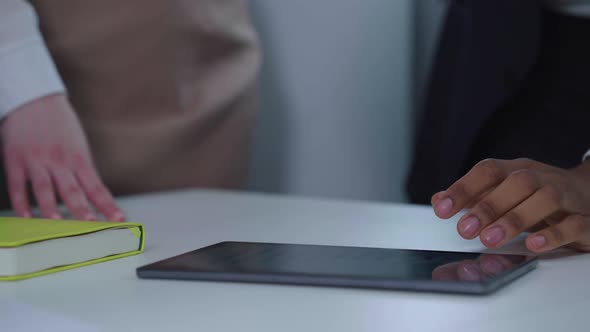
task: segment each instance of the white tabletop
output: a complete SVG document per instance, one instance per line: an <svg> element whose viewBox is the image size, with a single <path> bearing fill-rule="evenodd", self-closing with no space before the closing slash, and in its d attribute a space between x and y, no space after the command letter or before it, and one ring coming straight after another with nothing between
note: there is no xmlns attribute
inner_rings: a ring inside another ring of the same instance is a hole
<svg viewBox="0 0 590 332"><path fill-rule="evenodd" d="M401 248L479 251L484 249L478 241L465 241L456 234L454 222L437 220L429 208L401 205L304 199L255 194L192 191L128 198L120 201L130 218L146 224L147 244L145 254L19 282L0 283L0 331L30 331L40 326L46 331L257 331L513 331L588 331L587 317L590 310L590 255L576 255L558 258L544 257L537 269L491 296L474 296L311 287L177 281L141 280L135 276L135 267L217 242L229 240ZM517 244L507 250L518 253L523 248Z"/></svg>

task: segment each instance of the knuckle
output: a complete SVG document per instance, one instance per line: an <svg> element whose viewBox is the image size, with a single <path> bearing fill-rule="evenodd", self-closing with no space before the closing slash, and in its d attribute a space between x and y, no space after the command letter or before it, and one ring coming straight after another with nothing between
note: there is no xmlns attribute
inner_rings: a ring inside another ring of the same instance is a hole
<svg viewBox="0 0 590 332"><path fill-rule="evenodd" d="M464 200L469 199L470 195L466 188L465 184L463 182L459 181L454 184L448 191L449 195L453 198L459 200Z"/></svg>
<svg viewBox="0 0 590 332"><path fill-rule="evenodd" d="M485 159L477 164L475 167L483 173L485 177L495 182L500 182L504 177L504 173L501 168L498 161L494 159Z"/></svg>
<svg viewBox="0 0 590 332"><path fill-rule="evenodd" d="M105 186L101 184L100 184L93 186L89 191L89 195L92 197L99 198L103 198L101 197L107 196L107 190Z"/></svg>
<svg viewBox="0 0 590 332"><path fill-rule="evenodd" d="M544 201L548 204L555 208L559 208L562 204L563 197L563 193L554 186L550 185L543 187L541 192L543 196Z"/></svg>
<svg viewBox="0 0 590 332"><path fill-rule="evenodd" d="M520 188L529 192L533 192L537 190L538 184L537 177L534 172L525 169L521 169L512 173L510 176L511 180Z"/></svg>
<svg viewBox="0 0 590 332"><path fill-rule="evenodd" d="M553 242L555 242L555 244L560 244L564 243L565 237L562 231L556 226L552 226L547 229L548 234L551 239L553 239Z"/></svg>
<svg viewBox="0 0 590 332"><path fill-rule="evenodd" d="M496 203L493 203L489 200L483 200L477 204L476 210L479 212L477 214L484 220L491 221L496 220L498 217L498 209L495 204Z"/></svg>
<svg viewBox="0 0 590 332"><path fill-rule="evenodd" d="M72 184L72 185L67 186L65 189L65 195L70 196L77 196L81 194L81 192L82 192L80 187Z"/></svg>
<svg viewBox="0 0 590 332"><path fill-rule="evenodd" d="M524 230L528 227L526 227L526 223L522 217L518 214L515 212L511 211L506 214L503 218L504 219L503 223L509 228L515 231L515 232L519 232Z"/></svg>
<svg viewBox="0 0 590 332"><path fill-rule="evenodd" d="M34 188L40 192L47 192L52 190L52 184L50 179L46 178L42 178L35 180L33 184Z"/></svg>
<svg viewBox="0 0 590 332"><path fill-rule="evenodd" d="M571 231L574 235L580 235L586 232L588 228L588 225L585 219L581 216L578 215L576 216L571 217L570 223L570 227Z"/></svg>
<svg viewBox="0 0 590 332"><path fill-rule="evenodd" d="M533 168L536 162L533 160L529 158L524 158L524 157L522 158L518 158L513 161L517 162L523 169L528 169Z"/></svg>

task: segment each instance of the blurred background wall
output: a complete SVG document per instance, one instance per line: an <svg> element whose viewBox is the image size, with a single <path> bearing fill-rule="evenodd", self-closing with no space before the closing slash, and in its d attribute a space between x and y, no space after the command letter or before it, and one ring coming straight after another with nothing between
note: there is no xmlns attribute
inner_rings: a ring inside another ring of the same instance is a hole
<svg viewBox="0 0 590 332"><path fill-rule="evenodd" d="M442 0L251 0L253 19L262 39L264 58L261 85L261 111L254 137L254 147L250 173L250 186L252 190L311 196L401 202L405 200L403 186L409 162L415 114L419 107L445 4Z"/></svg>

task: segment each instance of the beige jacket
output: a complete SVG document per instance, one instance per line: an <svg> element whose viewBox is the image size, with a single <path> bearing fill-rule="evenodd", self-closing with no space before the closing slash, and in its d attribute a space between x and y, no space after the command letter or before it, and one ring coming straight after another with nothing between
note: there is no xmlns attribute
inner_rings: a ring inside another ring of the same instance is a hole
<svg viewBox="0 0 590 332"><path fill-rule="evenodd" d="M260 58L256 34L250 23L246 0L112 0L90 1L68 0L33 0L32 4L37 13L42 34L65 85L71 101L81 120L89 139L95 162L107 186L117 194L125 194L190 187L237 188L244 183L250 134L256 110L255 91Z"/></svg>

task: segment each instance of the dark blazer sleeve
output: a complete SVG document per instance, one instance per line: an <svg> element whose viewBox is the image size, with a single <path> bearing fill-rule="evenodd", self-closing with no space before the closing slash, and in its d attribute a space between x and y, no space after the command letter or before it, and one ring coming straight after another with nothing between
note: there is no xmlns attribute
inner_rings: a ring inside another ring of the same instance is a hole
<svg viewBox="0 0 590 332"><path fill-rule="evenodd" d="M462 163L473 140L485 120L518 86L534 63L538 51L540 34L541 5L535 0L457 0L451 1L438 44L423 111L417 127L411 169L406 186L411 202L427 204L434 192L445 189L460 176Z"/></svg>

